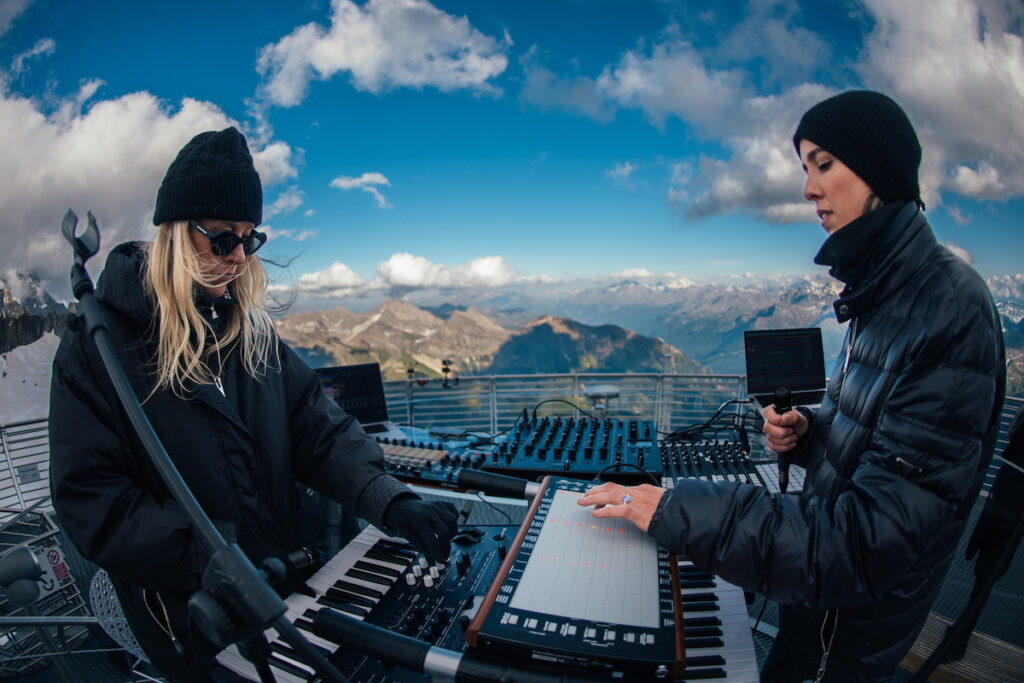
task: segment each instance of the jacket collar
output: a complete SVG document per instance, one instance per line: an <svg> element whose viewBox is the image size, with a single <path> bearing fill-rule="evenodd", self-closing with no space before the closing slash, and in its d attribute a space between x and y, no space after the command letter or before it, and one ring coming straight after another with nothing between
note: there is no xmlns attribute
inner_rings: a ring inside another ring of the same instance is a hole
<svg viewBox="0 0 1024 683"><path fill-rule="evenodd" d="M815 262L824 265L830 264L829 257L854 234L841 238L840 234L850 228L867 227L875 236L865 244L855 263L844 256L841 261L833 261L830 274L847 284L833 305L839 323L843 323L870 310L904 284L928 257L937 243L924 215L914 203L907 202L889 219L890 213L882 212L886 207L865 216L831 235L815 258ZM869 221L883 219L883 225L871 225ZM869 225L855 225L862 220ZM841 264L850 264L847 270Z"/></svg>

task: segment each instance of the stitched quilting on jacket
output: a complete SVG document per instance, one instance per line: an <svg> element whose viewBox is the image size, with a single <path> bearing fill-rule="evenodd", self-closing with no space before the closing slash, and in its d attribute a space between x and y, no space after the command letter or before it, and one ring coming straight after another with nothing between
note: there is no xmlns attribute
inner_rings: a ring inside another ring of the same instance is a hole
<svg viewBox="0 0 1024 683"><path fill-rule="evenodd" d="M867 222L887 218L857 271L857 286L847 286L834 306L840 322L850 321L847 337L829 382L827 394L795 452L796 462L808 469L803 492L772 496L759 487L684 481L663 498L650 528L657 540L741 586L783 604L780 634L816 665L821 655L820 629L826 609L840 610L828 671L849 673L857 680L876 680L892 671L910 647L941 584L993 450L1003 397L1005 373L1000 320L988 289L976 271L937 242L922 213L911 203L858 219ZM832 236L858 226L852 223Z"/></svg>

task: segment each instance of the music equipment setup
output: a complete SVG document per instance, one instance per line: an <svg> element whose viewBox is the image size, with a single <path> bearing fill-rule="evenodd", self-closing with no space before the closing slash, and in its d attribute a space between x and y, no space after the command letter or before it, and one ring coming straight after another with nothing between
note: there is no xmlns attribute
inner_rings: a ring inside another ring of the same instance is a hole
<svg viewBox="0 0 1024 683"><path fill-rule="evenodd" d="M759 681L757 663L743 591L673 555L630 523L596 519L575 501L590 487L606 480L629 485L657 481L667 488L684 479L736 482L780 490L775 460L752 455L745 442L722 440L684 441L660 440L652 420L542 416L523 411L509 432L493 439L476 439L462 432L431 433L420 438L378 438L389 474L412 485L527 499L529 504L521 524L460 526L448 563L432 565L401 538L392 538L369 525L307 582L315 596L295 594L287 599L287 616L350 681L503 680L515 681L698 680ZM317 681L314 670L269 630L270 666L278 681ZM218 656L221 664L256 681L259 672L233 645Z"/></svg>

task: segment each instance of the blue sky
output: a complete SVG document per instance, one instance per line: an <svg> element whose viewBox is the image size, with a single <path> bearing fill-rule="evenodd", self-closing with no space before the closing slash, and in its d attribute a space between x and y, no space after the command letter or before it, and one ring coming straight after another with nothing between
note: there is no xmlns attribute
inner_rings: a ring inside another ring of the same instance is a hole
<svg viewBox="0 0 1024 683"><path fill-rule="evenodd" d="M126 239L149 239L156 188L174 154L194 133L236 125L246 133L265 183L265 226L272 238L264 253L295 259L277 283L311 301L339 295L442 287L460 289L526 286L627 275L666 282L821 272L811 261L824 237L811 204L802 200L803 177L790 138L801 113L822 98L849 88L881 89L900 101L915 122L925 150L922 179L929 216L937 235L987 276L1022 273L1024 204L1024 5L992 0L856 0L825 2L462 1L388 0L317 2L75 2L0 0L0 148L6 150L0 194L0 277L13 268L33 268L65 297L69 257L56 232L66 208L98 215L106 248Z"/></svg>

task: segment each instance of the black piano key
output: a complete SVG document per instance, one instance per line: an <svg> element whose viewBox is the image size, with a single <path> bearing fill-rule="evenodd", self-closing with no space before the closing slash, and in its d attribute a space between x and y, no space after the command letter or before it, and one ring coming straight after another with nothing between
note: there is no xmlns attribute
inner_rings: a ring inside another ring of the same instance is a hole
<svg viewBox="0 0 1024 683"><path fill-rule="evenodd" d="M335 587L349 591L373 599L378 600L382 599L385 593L374 589L340 579L333 583Z"/></svg>
<svg viewBox="0 0 1024 683"><path fill-rule="evenodd" d="M272 650L289 658L295 660L301 660L300 655L291 647L285 643L277 640L271 640L270 645ZM331 656L333 652L314 643L309 644L321 653L325 658Z"/></svg>
<svg viewBox="0 0 1024 683"><path fill-rule="evenodd" d="M703 602L718 601L718 595L712 592L702 592L700 593L681 594L680 598L682 602Z"/></svg>
<svg viewBox="0 0 1024 683"><path fill-rule="evenodd" d="M720 618L711 616L706 616L704 617L695 617L687 618L684 623L684 628L699 627L718 627L722 626L722 622Z"/></svg>
<svg viewBox="0 0 1024 683"><path fill-rule="evenodd" d="M725 646L722 638L707 637L709 638L686 638L685 642L685 646L688 651L692 649L713 648L720 648Z"/></svg>
<svg viewBox="0 0 1024 683"><path fill-rule="evenodd" d="M280 658L272 653L268 658L269 665L297 677L303 678L307 678L313 673L313 669L304 669Z"/></svg>
<svg viewBox="0 0 1024 683"><path fill-rule="evenodd" d="M721 679L726 678L726 672L720 668L698 669L691 670L687 668L678 680L698 680Z"/></svg>
<svg viewBox="0 0 1024 683"><path fill-rule="evenodd" d="M684 635L687 645L691 638L714 637L722 637L723 633L722 629L717 627L702 627L692 628L687 625L684 629Z"/></svg>
<svg viewBox="0 0 1024 683"><path fill-rule="evenodd" d="M347 602L336 600L326 596L323 596L317 599L317 603L354 616L366 617L370 610L352 604Z"/></svg>
<svg viewBox="0 0 1024 683"><path fill-rule="evenodd" d="M408 555L379 550L371 548L363 556L392 564L403 565L408 565L414 558L413 554Z"/></svg>
<svg viewBox="0 0 1024 683"><path fill-rule="evenodd" d="M293 622L296 628L307 632L313 634L313 621L309 619L303 617L299 617Z"/></svg>
<svg viewBox="0 0 1024 683"><path fill-rule="evenodd" d="M380 539L371 548L377 550L390 552L394 554L398 554L403 556L407 555L411 557L415 557L416 551L412 548L411 544Z"/></svg>
<svg viewBox="0 0 1024 683"><path fill-rule="evenodd" d="M703 655L699 656L686 656L685 664L687 669L691 667L705 667L724 666L726 663L725 659L720 655Z"/></svg>
<svg viewBox="0 0 1024 683"><path fill-rule="evenodd" d="M330 598L351 603L355 605L371 608L377 604L375 601L335 587L327 588L325 595Z"/></svg>
<svg viewBox="0 0 1024 683"><path fill-rule="evenodd" d="M388 567L360 560L354 563L353 567L357 569L386 577L391 577L391 583L401 575L401 571Z"/></svg>
<svg viewBox="0 0 1024 683"><path fill-rule="evenodd" d="M347 576L360 579L371 583L375 583L389 588L393 582L377 574L372 573L353 568L351 568L344 574Z"/></svg>
<svg viewBox="0 0 1024 683"><path fill-rule="evenodd" d="M699 602L695 603L683 603L683 609L684 613L695 612L718 611L720 608L718 602Z"/></svg>

